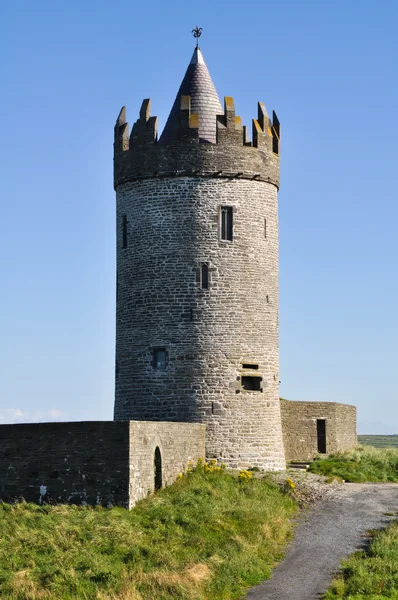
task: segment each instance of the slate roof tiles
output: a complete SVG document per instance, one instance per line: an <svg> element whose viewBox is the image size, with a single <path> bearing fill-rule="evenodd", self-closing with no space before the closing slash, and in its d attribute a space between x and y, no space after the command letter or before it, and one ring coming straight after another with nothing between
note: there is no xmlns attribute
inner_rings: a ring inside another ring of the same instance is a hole
<svg viewBox="0 0 398 600"><path fill-rule="evenodd" d="M166 144L170 144L176 137L179 126L181 97L182 95L191 97L191 113L199 115L199 138L200 142L205 142L216 143L216 116L224 113L216 90L199 48L195 48L192 58L178 92L164 129L158 143Z"/></svg>

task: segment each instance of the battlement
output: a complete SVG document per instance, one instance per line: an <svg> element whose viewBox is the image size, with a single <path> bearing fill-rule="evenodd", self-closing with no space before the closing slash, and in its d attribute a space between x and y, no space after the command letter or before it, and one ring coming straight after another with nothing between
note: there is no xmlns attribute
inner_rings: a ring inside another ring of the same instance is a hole
<svg viewBox="0 0 398 600"><path fill-rule="evenodd" d="M158 140L158 118L150 115L150 99L145 99L142 104L138 120L134 123L130 136L125 107L121 109L115 127L114 158L114 184L115 190L120 184L130 181L155 177L190 176L236 178L265 181L279 187L280 123L274 111L271 121L263 103L258 103L258 116L252 123L252 138L250 142L246 126L242 125L241 118L235 114L233 97L224 97L224 113L216 116L216 144L200 139L199 130L199 115L191 113L191 97L182 95L180 99L179 121L172 131L171 142L166 144Z"/></svg>

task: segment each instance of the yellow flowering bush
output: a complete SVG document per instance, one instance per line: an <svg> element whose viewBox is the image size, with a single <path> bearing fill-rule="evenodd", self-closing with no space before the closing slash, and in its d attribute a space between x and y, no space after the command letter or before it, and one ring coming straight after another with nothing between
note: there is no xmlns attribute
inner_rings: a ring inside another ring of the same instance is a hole
<svg viewBox="0 0 398 600"><path fill-rule="evenodd" d="M287 478L285 484L284 488L286 492L295 493L296 491L296 485L294 481L290 478Z"/></svg>
<svg viewBox="0 0 398 600"><path fill-rule="evenodd" d="M241 470L238 475L238 478L241 480L248 480L252 478L253 476L252 472L245 470Z"/></svg>
<svg viewBox="0 0 398 600"><path fill-rule="evenodd" d="M221 465L218 465L216 459L212 459L207 461L203 458L199 458L196 467L191 459L188 463L188 466L186 472L188 473L192 473L197 470L202 470L206 473L215 473L219 472L224 471L226 467L225 463L221 463Z"/></svg>

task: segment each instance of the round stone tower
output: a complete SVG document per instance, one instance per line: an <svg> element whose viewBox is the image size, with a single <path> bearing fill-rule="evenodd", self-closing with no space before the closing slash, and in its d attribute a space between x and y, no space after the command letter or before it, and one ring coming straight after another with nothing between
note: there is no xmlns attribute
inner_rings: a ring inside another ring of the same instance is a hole
<svg viewBox="0 0 398 600"><path fill-rule="evenodd" d="M232 467L258 466L268 470L285 468L279 398L278 290L278 231L277 194L279 183L279 150L280 128L276 115L270 120L263 104L259 103L251 141L235 112L233 99L226 96L223 110L200 50L196 47L160 140L157 136L157 117L150 117L150 100L145 100L130 136L124 107L120 112L115 129L115 159L114 182L117 198L117 283L115 419L204 422L206 426L207 457L217 459Z"/></svg>

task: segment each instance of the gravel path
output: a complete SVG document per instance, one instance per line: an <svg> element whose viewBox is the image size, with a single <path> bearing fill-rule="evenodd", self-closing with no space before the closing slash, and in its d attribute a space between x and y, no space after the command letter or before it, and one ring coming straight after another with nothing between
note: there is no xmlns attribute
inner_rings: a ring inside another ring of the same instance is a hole
<svg viewBox="0 0 398 600"><path fill-rule="evenodd" d="M398 484L347 484L342 486L322 502L317 504L301 517L296 529L294 539L288 550L286 557L275 570L272 578L249 591L246 600L312 600L319 599L329 586L334 573L338 570L341 560L364 545L367 540L367 530L383 528L398 516Z"/></svg>

